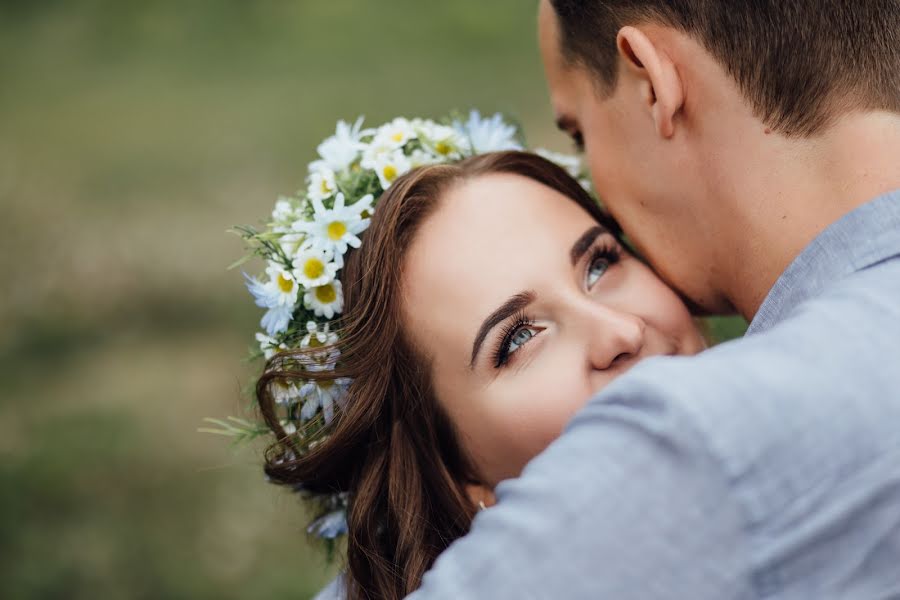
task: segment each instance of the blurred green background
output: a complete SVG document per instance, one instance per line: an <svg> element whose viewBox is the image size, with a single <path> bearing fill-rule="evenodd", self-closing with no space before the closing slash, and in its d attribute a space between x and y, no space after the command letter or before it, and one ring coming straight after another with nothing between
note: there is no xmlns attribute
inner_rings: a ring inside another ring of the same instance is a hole
<svg viewBox="0 0 900 600"><path fill-rule="evenodd" d="M306 598L334 573L305 539L305 518L292 495L263 482L260 446L229 449L225 439L196 432L204 416L246 415L247 400L239 394L253 367L242 363L260 316L244 289L239 272L224 269L244 252L239 238L224 233L231 225L257 222L268 214L277 195L299 188L317 142L333 131L335 120L364 114L373 125L396 115L440 116L453 109L501 110L522 121L532 144L567 150L567 143L552 127L534 35L535 3L512 0L434 2L157 0L138 2L1 0L0 17L0 294L0 598ZM741 331L740 322L716 325L726 336Z"/></svg>

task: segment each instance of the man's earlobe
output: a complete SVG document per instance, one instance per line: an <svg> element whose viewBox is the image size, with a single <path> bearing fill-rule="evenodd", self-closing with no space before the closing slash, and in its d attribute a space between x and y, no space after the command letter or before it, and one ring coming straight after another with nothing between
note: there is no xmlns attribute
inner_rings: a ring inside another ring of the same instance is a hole
<svg viewBox="0 0 900 600"><path fill-rule="evenodd" d="M644 80L646 102L654 120L657 132L661 136L668 139L674 135L676 115L682 110L684 101L683 85L677 69L667 54L656 45L639 28L627 26L619 30L617 37L617 46L620 57L628 70L637 77Z"/></svg>

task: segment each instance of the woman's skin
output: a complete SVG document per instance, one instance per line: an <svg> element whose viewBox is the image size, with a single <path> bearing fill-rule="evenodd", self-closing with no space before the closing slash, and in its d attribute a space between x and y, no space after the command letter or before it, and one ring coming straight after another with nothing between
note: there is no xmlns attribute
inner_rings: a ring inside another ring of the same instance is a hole
<svg viewBox="0 0 900 600"><path fill-rule="evenodd" d="M577 204L560 193L527 178L510 174L489 174L456 185L445 193L436 211L422 225L406 257L403 271L404 317L408 334L429 362L436 396L455 424L482 475L485 491L520 473L523 467L561 433L566 424L594 393L649 355L689 355L704 349L704 341L684 304L649 268L628 253Z"/></svg>

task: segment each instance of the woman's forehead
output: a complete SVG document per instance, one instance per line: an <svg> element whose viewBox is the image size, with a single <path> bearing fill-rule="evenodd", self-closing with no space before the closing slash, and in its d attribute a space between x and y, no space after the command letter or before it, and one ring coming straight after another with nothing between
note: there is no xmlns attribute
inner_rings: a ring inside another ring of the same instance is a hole
<svg viewBox="0 0 900 600"><path fill-rule="evenodd" d="M554 239L567 238L593 219L574 200L539 182L521 175L505 173L491 173L467 180L447 190L434 213L424 222L413 244L421 246L439 245L443 240L449 244L461 242L475 243L482 247L494 245L511 246L537 236Z"/></svg>
<svg viewBox="0 0 900 600"><path fill-rule="evenodd" d="M413 336L427 346L438 340L443 344L458 336L460 344L469 342L483 319L512 295L531 289L546 289L571 272L569 257L572 244L594 223L591 217L572 200L542 184L518 175L493 174L468 181L451 189L441 201L437 210L423 223L404 261L404 306Z"/></svg>
<svg viewBox="0 0 900 600"><path fill-rule="evenodd" d="M523 176L508 174L490 174L467 181L450 189L441 200L436 211L425 220L412 243L405 266L410 285L420 281L428 285L449 286L481 285L492 281L502 282L513 276L538 275L543 264L565 254L567 247L593 223L592 218L572 200L555 190Z"/></svg>

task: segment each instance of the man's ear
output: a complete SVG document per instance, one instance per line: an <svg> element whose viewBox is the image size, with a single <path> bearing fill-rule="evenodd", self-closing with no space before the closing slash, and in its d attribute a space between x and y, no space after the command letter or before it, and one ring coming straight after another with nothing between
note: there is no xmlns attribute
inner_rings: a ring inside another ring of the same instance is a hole
<svg viewBox="0 0 900 600"><path fill-rule="evenodd" d="M640 30L631 26L625 26L619 30L617 37L617 46L620 57L629 72L645 81L647 105L650 109L659 135L668 139L674 135L675 117L683 107L684 95L682 81L677 69L667 55Z"/></svg>

